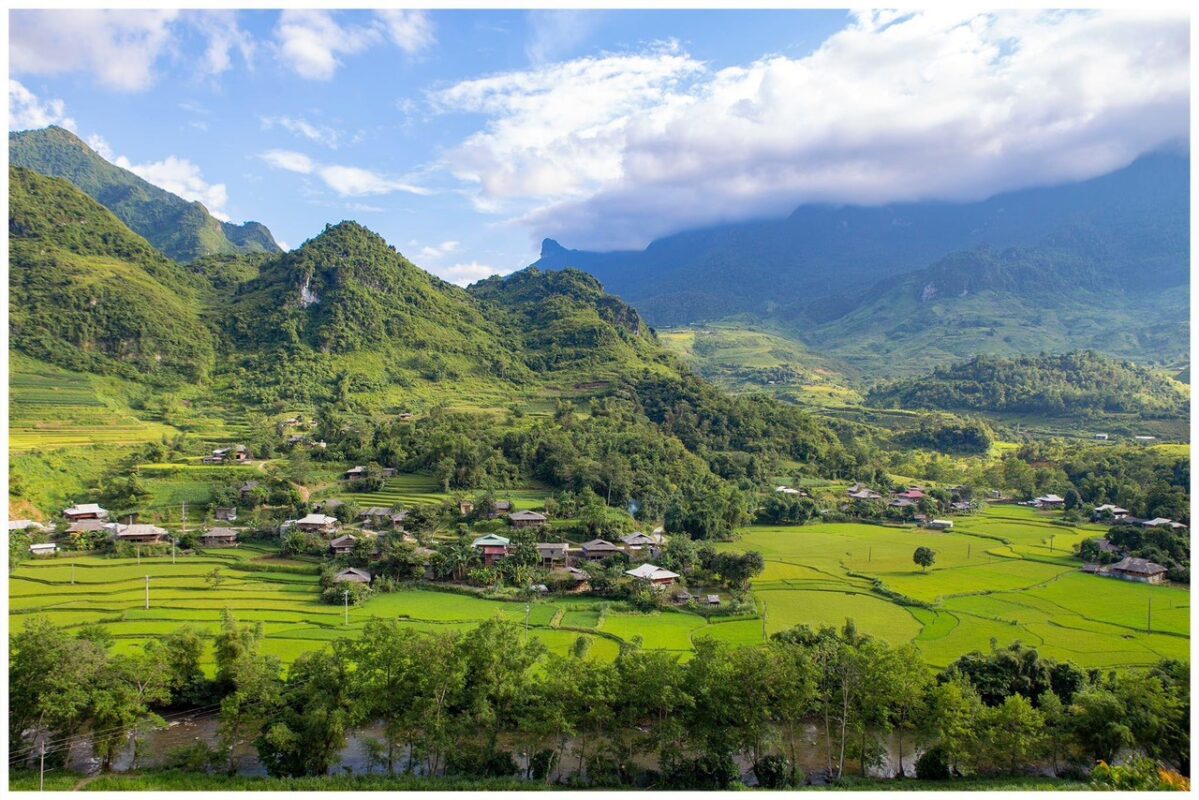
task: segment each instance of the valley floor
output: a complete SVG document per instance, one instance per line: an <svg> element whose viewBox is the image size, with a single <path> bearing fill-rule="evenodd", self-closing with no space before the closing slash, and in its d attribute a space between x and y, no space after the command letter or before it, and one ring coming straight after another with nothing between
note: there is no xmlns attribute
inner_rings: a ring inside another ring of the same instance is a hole
<svg viewBox="0 0 1199 800"><path fill-rule="evenodd" d="M498 615L520 623L553 652L568 653L580 635L591 640L590 658L613 659L621 646L639 636L645 647L690 656L699 637L710 637L735 645L756 645L773 633L799 625L840 627L851 619L859 630L897 644L915 640L931 667L943 667L965 653L1019 641L1049 656L1090 668L1148 665L1162 658L1189 658L1189 592L1183 588L1132 583L1081 573L1072 545L1103 530L1093 525L1069 526L1024 506L996 505L977 515L957 518L952 533L848 522L784 527L752 526L721 548L762 552L767 569L753 583L756 615L707 617L677 609L647 614L624 611L616 604L588 596L559 596L527 603L417 587L377 595L350 611L320 602L316 563L280 558L272 544L248 543L234 549L209 549L188 556L123 559L73 554L23 562L10 575L10 627L16 631L37 614L67 628L101 622L115 635L117 651L136 650L147 640L189 623L211 634L228 608L239 621L264 623L264 650L286 661L342 637L358 635L371 617L396 618L419 630L466 629ZM403 476L378 498L380 502L424 500ZM925 574L911 561L916 546L932 547L937 563ZM219 567L224 579L214 588L205 577Z"/></svg>

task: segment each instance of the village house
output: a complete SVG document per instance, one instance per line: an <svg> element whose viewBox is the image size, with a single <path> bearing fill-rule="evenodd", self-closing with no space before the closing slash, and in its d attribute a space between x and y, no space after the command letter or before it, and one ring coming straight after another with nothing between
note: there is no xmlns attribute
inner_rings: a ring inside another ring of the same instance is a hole
<svg viewBox="0 0 1199 800"><path fill-rule="evenodd" d="M706 604L712 607L720 605L720 596L716 594L710 594L706 596Z"/></svg>
<svg viewBox="0 0 1199 800"><path fill-rule="evenodd" d="M485 567L490 567L508 555L509 539L495 534L487 534L476 539L472 543L472 547L481 550Z"/></svg>
<svg viewBox="0 0 1199 800"><path fill-rule="evenodd" d="M391 509L380 507L371 507L361 511L358 515L358 519L377 526L390 522L392 514Z"/></svg>
<svg viewBox="0 0 1199 800"><path fill-rule="evenodd" d="M217 507L214 512L216 521L237 521L237 509L234 507Z"/></svg>
<svg viewBox="0 0 1199 800"><path fill-rule="evenodd" d="M63 510L62 515L68 520L74 521L94 519L95 520L102 520L108 518L108 511L97 504L93 503L86 504L77 504L69 508Z"/></svg>
<svg viewBox="0 0 1199 800"><path fill-rule="evenodd" d="M203 546L215 548L220 547L236 547L238 543L237 540L237 531L231 528L225 527L215 527L203 532L200 537Z"/></svg>
<svg viewBox="0 0 1199 800"><path fill-rule="evenodd" d="M29 552L36 557L53 555L57 553L59 547L54 543L38 543L29 545Z"/></svg>
<svg viewBox="0 0 1199 800"><path fill-rule="evenodd" d="M855 501L864 502L879 500L882 498L882 494L864 487L855 489L852 488L846 495L851 499Z"/></svg>
<svg viewBox="0 0 1199 800"><path fill-rule="evenodd" d="M335 575L332 580L336 583L345 582L350 582L368 584L371 582L371 575L368 571L351 567L343 570Z"/></svg>
<svg viewBox="0 0 1199 800"><path fill-rule="evenodd" d="M101 519L83 519L71 523L67 529L67 534L81 534L109 530L109 524Z"/></svg>
<svg viewBox="0 0 1199 800"><path fill-rule="evenodd" d="M953 520L933 519L927 522L927 528L935 530L952 530L954 526Z"/></svg>
<svg viewBox="0 0 1199 800"><path fill-rule="evenodd" d="M464 517L470 515L474 509L474 505L471 501L465 500L460 500L458 503L458 511L459 515Z"/></svg>
<svg viewBox="0 0 1199 800"><path fill-rule="evenodd" d="M917 502L923 499L927 496L923 490L919 487L911 487L903 492L897 493L896 497L911 500L909 501Z"/></svg>
<svg viewBox="0 0 1199 800"><path fill-rule="evenodd" d="M1127 557L1109 567L1109 574L1113 577L1132 581L1155 584L1159 584L1165 581L1167 570L1162 565L1140 558Z"/></svg>
<svg viewBox="0 0 1199 800"><path fill-rule="evenodd" d="M889 507L903 509L916 507L917 504L912 500L905 497L897 497L888 503Z"/></svg>
<svg viewBox="0 0 1199 800"><path fill-rule="evenodd" d="M565 542L560 542L556 543L538 543L535 545L542 564L546 566L551 566L567 563L569 555L569 544Z"/></svg>
<svg viewBox="0 0 1199 800"><path fill-rule="evenodd" d="M512 502L508 500L496 500L491 511L487 515L487 519L498 519L499 517L509 515L512 511Z"/></svg>
<svg viewBox="0 0 1199 800"><path fill-rule="evenodd" d="M383 467L380 474L384 478L389 478L394 477L398 474L398 470L396 468L388 467Z"/></svg>
<svg viewBox="0 0 1199 800"><path fill-rule="evenodd" d="M692 595L685 590L680 589L672 594L672 599L675 603L684 604L688 603L692 599Z"/></svg>
<svg viewBox="0 0 1199 800"><path fill-rule="evenodd" d="M599 560L615 555L620 552L619 548L612 543L602 539L595 539L583 544L580 549L584 560L594 561Z"/></svg>
<svg viewBox="0 0 1199 800"><path fill-rule="evenodd" d="M960 501L955 501L950 504L950 509L955 512L962 513L968 513L975 510L974 504L970 502Z"/></svg>
<svg viewBox="0 0 1199 800"><path fill-rule="evenodd" d="M367 473L367 468L364 466L356 466L343 472L343 480L350 480L358 478L365 477Z"/></svg>
<svg viewBox="0 0 1199 800"><path fill-rule="evenodd" d="M564 577L569 578L574 581L574 587L576 591L581 591L586 589L590 578L589 574L585 571L576 567L571 566L569 567L559 567L552 570L550 574L560 578Z"/></svg>
<svg viewBox="0 0 1199 800"><path fill-rule="evenodd" d="M785 486L779 486L774 489L775 493L783 494L793 496L804 496L806 493L801 490Z"/></svg>
<svg viewBox="0 0 1199 800"><path fill-rule="evenodd" d="M622 545L631 558L643 558L649 556L656 557L659 553L659 540L642 532L638 531L620 538Z"/></svg>
<svg viewBox="0 0 1199 800"><path fill-rule="evenodd" d="M351 553L359 539L351 534L347 534L334 539L330 543L330 549L336 555L346 555Z"/></svg>
<svg viewBox="0 0 1199 800"><path fill-rule="evenodd" d="M1106 441L1109 439L1109 435L1106 433L1094 433L1094 439L1098 441Z"/></svg>
<svg viewBox="0 0 1199 800"><path fill-rule="evenodd" d="M529 511L517 511L509 514L508 518L514 528L520 529L544 527L547 523L547 517L540 513Z"/></svg>
<svg viewBox="0 0 1199 800"><path fill-rule="evenodd" d="M338 520L334 517L319 513L311 513L300 519L295 521L294 524L299 530L312 533L329 534L335 532L338 527Z"/></svg>
<svg viewBox="0 0 1199 800"><path fill-rule="evenodd" d="M626 571L623 573L640 581L648 583L654 586L669 586L674 584L680 576L678 574L652 564L647 563Z"/></svg>
<svg viewBox="0 0 1199 800"><path fill-rule="evenodd" d="M114 526L115 530L114 537L116 541L140 544L153 544L160 543L167 539L168 533L165 529L149 524L138 524L122 525L118 524Z"/></svg>
<svg viewBox="0 0 1199 800"><path fill-rule="evenodd" d="M1099 521L1108 519L1121 520L1129 516L1130 512L1128 510L1113 504L1108 503L1095 507L1093 517L1093 521Z"/></svg>
<svg viewBox="0 0 1199 800"><path fill-rule="evenodd" d="M41 531L46 527L36 521L25 519L19 520L9 520L8 525L9 532L22 531Z"/></svg>
<svg viewBox="0 0 1199 800"><path fill-rule="evenodd" d="M1044 509L1055 509L1062 508L1065 502L1063 498L1055 494L1048 494L1037 498L1032 502L1037 508Z"/></svg>
<svg viewBox="0 0 1199 800"><path fill-rule="evenodd" d="M1178 523L1166 518L1157 517L1149 520L1142 520L1137 523L1142 527L1148 528L1157 527L1170 527L1174 529L1182 529L1187 527L1181 523Z"/></svg>
<svg viewBox="0 0 1199 800"><path fill-rule="evenodd" d="M239 495L243 501L258 488L259 484L257 481L247 481L239 487Z"/></svg>
<svg viewBox="0 0 1199 800"><path fill-rule="evenodd" d="M389 518L393 527L401 529L408 516L408 512L405 510L400 510L391 514Z"/></svg>

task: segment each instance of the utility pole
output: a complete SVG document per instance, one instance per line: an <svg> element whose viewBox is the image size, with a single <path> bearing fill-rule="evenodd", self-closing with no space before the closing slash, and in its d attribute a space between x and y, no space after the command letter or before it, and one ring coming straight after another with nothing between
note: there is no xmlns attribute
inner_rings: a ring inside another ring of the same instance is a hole
<svg viewBox="0 0 1199 800"><path fill-rule="evenodd" d="M44 779L45 769L44 764L46 747L45 749L45 736L43 732L41 742L41 746L39 772L39 791L44 791Z"/></svg>
<svg viewBox="0 0 1199 800"><path fill-rule="evenodd" d="M348 597L349 591L347 589L343 591L345 620L345 625L348 626Z"/></svg>
<svg viewBox="0 0 1199 800"><path fill-rule="evenodd" d="M1049 538L1049 548L1052 552L1054 549L1054 542L1056 534L1052 534Z"/></svg>
<svg viewBox="0 0 1199 800"><path fill-rule="evenodd" d="M69 566L71 566L71 584L74 585L75 583L75 564L73 563Z"/></svg>
<svg viewBox="0 0 1199 800"><path fill-rule="evenodd" d="M186 532L186 524L187 520L186 511L186 501L182 501L181 518L181 523L180 528L181 532Z"/></svg>
<svg viewBox="0 0 1199 800"><path fill-rule="evenodd" d="M1152 617L1152 597L1148 597L1148 602L1147 626L1147 630L1150 634L1152 631L1151 623Z"/></svg>
<svg viewBox="0 0 1199 800"><path fill-rule="evenodd" d="M176 562L176 538L172 536L171 540L172 550L171 549L172 557L172 564L174 565Z"/></svg>
<svg viewBox="0 0 1199 800"><path fill-rule="evenodd" d="M868 563L872 561L872 547L871 545L868 549Z"/></svg>
<svg viewBox="0 0 1199 800"><path fill-rule="evenodd" d="M526 602L526 612L524 626L524 640L527 640L527 636L528 628L529 618L531 611L531 604Z"/></svg>
<svg viewBox="0 0 1199 800"><path fill-rule="evenodd" d="M140 564L140 544L135 545L135 546L137 557L137 564L141 565Z"/></svg>
<svg viewBox="0 0 1199 800"><path fill-rule="evenodd" d="M968 542L967 559L971 558L972 543Z"/></svg>
<svg viewBox="0 0 1199 800"><path fill-rule="evenodd" d="M150 576L146 574L145 579L145 610L149 610L150 606Z"/></svg>

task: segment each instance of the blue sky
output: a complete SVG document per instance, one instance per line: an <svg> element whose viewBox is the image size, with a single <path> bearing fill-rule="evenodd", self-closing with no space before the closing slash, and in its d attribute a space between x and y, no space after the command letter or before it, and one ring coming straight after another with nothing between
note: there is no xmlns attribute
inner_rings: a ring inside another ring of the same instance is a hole
<svg viewBox="0 0 1199 800"><path fill-rule="evenodd" d="M326 12L14 11L10 18L10 130L62 123L115 161L229 219L264 221L282 243L295 247L331 222L353 218L379 232L419 265L459 283L522 267L536 258L540 237L553 235L565 245L601 249L642 246L655 236L721 221L784 214L800 202L885 202L926 198L967 199L1021 186L1083 178L1118 168L1148 149L1188 136L1189 76L1186 18L1176 13L851 14L839 11L601 11L579 12L454 11Z"/></svg>

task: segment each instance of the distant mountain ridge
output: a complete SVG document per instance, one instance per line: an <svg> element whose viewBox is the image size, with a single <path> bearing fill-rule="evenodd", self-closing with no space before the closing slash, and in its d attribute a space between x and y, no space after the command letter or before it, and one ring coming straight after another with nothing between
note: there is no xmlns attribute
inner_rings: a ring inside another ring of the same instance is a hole
<svg viewBox="0 0 1199 800"><path fill-rule="evenodd" d="M580 268L596 276L607 290L633 304L652 324L660 326L723 318L740 313L770 315L782 307L818 323L850 304L845 297L886 277L922 268L948 254L986 244L996 248L1033 245L1065 225L1083 225L1108 231L1117 256L1133 256L1135 266L1176 284L1187 280L1187 264L1178 257L1188 252L1189 162L1185 157L1164 153L1145 156L1123 169L1085 182L1005 193L976 203L906 203L878 207L803 205L785 219L737 223L684 232L654 241L643 251L592 252L569 250L550 238L543 242L541 258L533 264L540 269Z"/></svg>
<svg viewBox="0 0 1199 800"><path fill-rule="evenodd" d="M190 202L148 182L131 172L107 161L71 132L53 125L49 128L9 133L10 164L30 169L47 176L65 179L107 208L134 231L163 253L181 263L187 263L208 255L281 252L270 231L260 223L251 221L240 225L216 220L200 202Z"/></svg>

